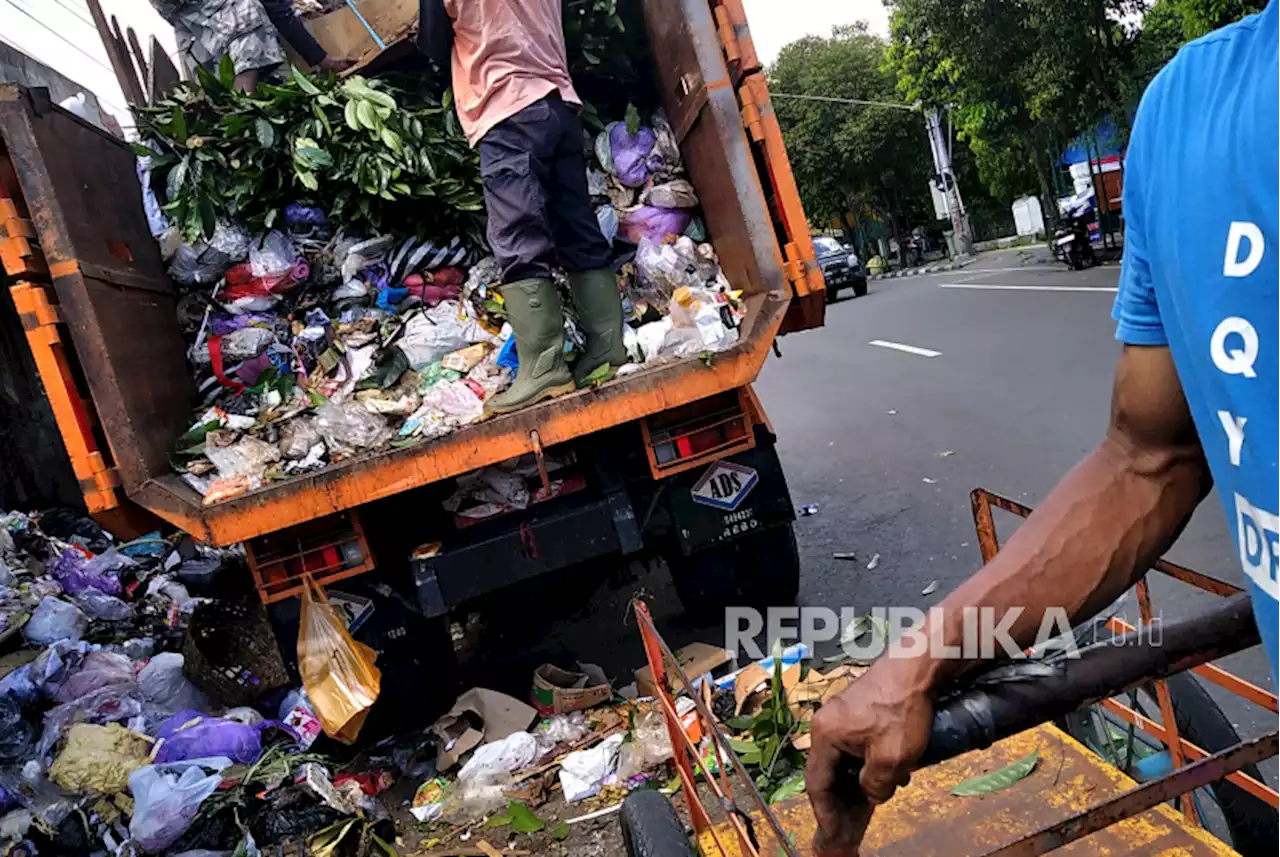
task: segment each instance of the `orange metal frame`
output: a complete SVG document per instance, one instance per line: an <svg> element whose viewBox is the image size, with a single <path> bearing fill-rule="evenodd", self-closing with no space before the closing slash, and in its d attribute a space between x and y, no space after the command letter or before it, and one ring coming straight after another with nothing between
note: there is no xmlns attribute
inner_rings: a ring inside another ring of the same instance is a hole
<svg viewBox="0 0 1280 857"><path fill-rule="evenodd" d="M302 591L305 578L309 577L318 584L327 585L371 571L377 566L367 541L360 516L355 509L340 516L347 519L345 527L335 522L333 535L305 548L299 542L298 549L283 553L263 553L263 545L259 539L245 542L246 558L262 603L268 604L298 596ZM364 561L354 566L309 570L297 575L288 575L285 565L293 559L303 563L307 557L318 555L331 548L336 548L354 541L359 547ZM286 576L279 578L272 572L276 569L284 570Z"/></svg>
<svg viewBox="0 0 1280 857"><path fill-rule="evenodd" d="M1162 741L1168 747L1174 768L1181 769L1186 761L1195 761L1206 757L1209 753L1179 736L1167 682L1158 679L1154 684L1163 725L1154 722L1114 699L1101 701L1103 707L1144 732ZM1033 508L981 488L971 492L971 502L978 542L984 563L994 558L1000 547L992 513L994 507L1024 518L1032 514ZM1202 678L1273 713L1278 711L1276 695L1212 665L1204 665L1191 670ZM1238 595L1242 590L1229 583L1161 559L1153 565L1153 569L1202 590L1221 596ZM1280 807L1280 794L1263 783L1238 771L1227 775L1227 779L1274 808ZM1148 587L1145 578L1135 585L1142 625L1151 626L1153 615ZM1197 823L1193 801L1181 800L1181 806L1188 823ZM1134 627L1119 618L1111 618L1107 627L1122 634Z"/></svg>
<svg viewBox="0 0 1280 857"><path fill-rule="evenodd" d="M37 240L37 234L18 189L7 153L0 146L0 263L14 282L9 289L52 412L88 510L92 515L119 507L119 477L111 463L109 451L100 450L91 430L97 416L91 403L79 394L72 369L73 357L70 352L55 294L49 284L50 272Z"/></svg>
<svg viewBox="0 0 1280 857"><path fill-rule="evenodd" d="M692 434L710 429L720 425L729 426L735 423L741 423L744 429L743 436L703 451L691 457L667 463L658 462L649 418L641 420L642 437L651 473L656 481L738 453L753 449L756 444L753 426L764 421L757 417L758 402L749 386L737 389L739 410L733 413L727 413L717 423L699 424L688 433ZM670 442L674 442L684 435L674 434Z"/></svg>

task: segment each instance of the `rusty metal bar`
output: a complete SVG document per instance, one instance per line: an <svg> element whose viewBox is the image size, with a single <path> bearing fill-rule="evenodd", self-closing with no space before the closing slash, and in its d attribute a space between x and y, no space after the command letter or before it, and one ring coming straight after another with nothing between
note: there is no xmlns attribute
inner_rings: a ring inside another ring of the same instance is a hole
<svg viewBox="0 0 1280 857"><path fill-rule="evenodd" d="M1114 699L1107 699L1098 703L1104 708L1126 722L1131 723L1144 732L1168 744L1168 738L1162 726ZM1263 783L1242 772L1236 772L1227 775L1226 779L1258 799L1264 801L1274 808L1280 808L1280 794L1273 790ZM1181 737L1179 743L1186 758L1195 761L1208 757L1210 753Z"/></svg>
<svg viewBox="0 0 1280 857"><path fill-rule="evenodd" d="M1164 679L1156 679L1154 683L1155 691L1167 739L1166 744L1171 757L1172 766L1175 770L1182 768L1185 762L1168 684ZM1152 627L1153 613L1148 589L1145 577L1134 586L1138 604L1141 623L1143 627ZM1188 825L1199 826L1193 801L1187 799L1185 795L1177 800Z"/></svg>
<svg viewBox="0 0 1280 857"><path fill-rule="evenodd" d="M651 645L669 661L671 669L688 692L707 734L711 738L713 751L721 768L728 761L744 784L744 789L760 814L767 822L777 841L777 854L781 857L800 857L775 815L755 785L753 779L716 725L716 718L695 691L674 654L657 631L646 605L637 599L632 602L633 608L639 622L647 654ZM705 816L705 811L697 800L696 791L686 790L686 796L692 815L694 804ZM668 729L684 734L677 720L674 724L668 717ZM744 853L757 854L757 849L748 842L744 841ZM655 668L655 681L661 693L664 687ZM672 735L673 748L679 745L679 741ZM654 658L650 655L649 664L654 666ZM736 817L735 813L729 812L730 819Z"/></svg>
<svg viewBox="0 0 1280 857"><path fill-rule="evenodd" d="M982 857L1035 857L1066 845L1120 821L1134 816L1181 795L1222 779L1225 775L1280 753L1280 735L1274 732L1263 737L1243 742L1207 757L1161 778L1129 790L1090 809L1077 813L1058 823L987 852Z"/></svg>

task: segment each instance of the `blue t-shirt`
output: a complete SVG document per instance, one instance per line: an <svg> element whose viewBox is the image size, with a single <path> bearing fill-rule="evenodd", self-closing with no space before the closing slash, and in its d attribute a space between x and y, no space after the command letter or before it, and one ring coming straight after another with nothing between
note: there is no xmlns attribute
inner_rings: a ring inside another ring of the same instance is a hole
<svg viewBox="0 0 1280 857"><path fill-rule="evenodd" d="M1280 405L1280 354L1277 341L1280 166L1280 34L1280 0L1272 0L1265 10L1184 46L1144 93L1127 152L1123 206L1126 228L1123 267L1113 315L1118 323L1117 338L1127 344L1169 347L1235 539L1264 644L1275 673L1277 660L1277 559L1280 549L1277 412Z"/></svg>

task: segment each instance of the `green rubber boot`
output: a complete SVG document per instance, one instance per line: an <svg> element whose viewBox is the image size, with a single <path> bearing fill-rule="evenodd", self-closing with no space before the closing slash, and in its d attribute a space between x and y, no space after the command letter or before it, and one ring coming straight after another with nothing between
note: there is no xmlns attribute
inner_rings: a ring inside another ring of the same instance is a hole
<svg viewBox="0 0 1280 857"><path fill-rule="evenodd" d="M586 335L586 350L575 362L573 369L574 381L581 386L583 379L607 362L615 370L629 360L623 341L623 317L616 276L610 267L569 274L569 281L579 320Z"/></svg>
<svg viewBox="0 0 1280 857"><path fill-rule="evenodd" d="M518 281L504 285L500 289L509 322L513 328L520 368L511 387L487 400L484 411L489 414L502 414L512 412L549 398L573 392L575 388L572 376L564 361L564 331L560 300L553 280L541 278Z"/></svg>

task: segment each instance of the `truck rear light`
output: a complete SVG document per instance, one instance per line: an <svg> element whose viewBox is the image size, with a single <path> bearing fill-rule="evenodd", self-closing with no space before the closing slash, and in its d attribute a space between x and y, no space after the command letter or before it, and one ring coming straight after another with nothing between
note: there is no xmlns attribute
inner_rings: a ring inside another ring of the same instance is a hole
<svg viewBox="0 0 1280 857"><path fill-rule="evenodd" d="M741 388L643 419L641 423L651 470L655 480L753 448L755 444L755 408L748 388Z"/></svg>
<svg viewBox="0 0 1280 857"><path fill-rule="evenodd" d="M253 539L245 543L246 555L260 598L266 604L296 596L301 592L304 574L323 585L358 575L373 569L375 565L356 510L351 510Z"/></svg>

